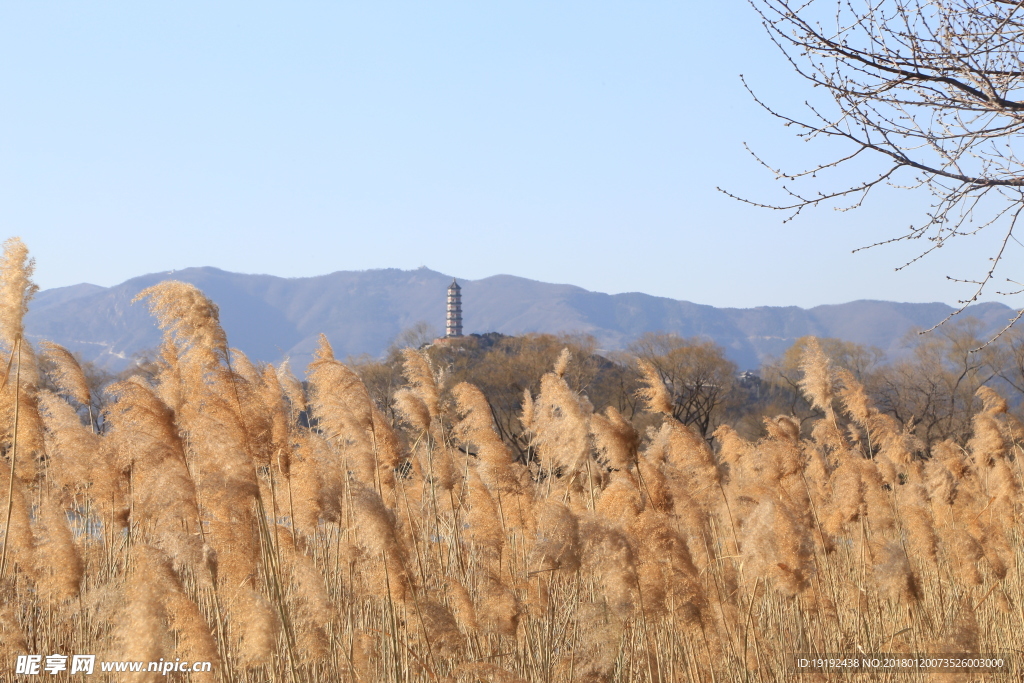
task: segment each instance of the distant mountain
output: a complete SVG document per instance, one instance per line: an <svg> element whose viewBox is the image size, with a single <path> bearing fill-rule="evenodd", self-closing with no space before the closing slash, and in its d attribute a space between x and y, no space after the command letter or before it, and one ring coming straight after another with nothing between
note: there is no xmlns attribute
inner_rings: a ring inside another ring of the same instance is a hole
<svg viewBox="0 0 1024 683"><path fill-rule="evenodd" d="M144 305L130 302L143 289L168 278L192 283L218 304L230 344L255 360L277 362L287 355L299 371L309 362L319 332L326 333L339 357L364 354L378 357L401 332L424 320L439 331L444 327L446 289L452 277L425 268L409 271L390 269L334 273L317 277L293 278L232 273L209 267L140 276L109 288L86 284L41 291L34 299L26 321L29 337L51 339L108 369L121 369L131 364L133 354L157 347L161 334ZM592 334L604 350L622 349L648 330L709 338L722 345L741 368L756 368L766 356L780 354L801 336L812 334L877 346L889 353L899 353L905 333L913 327L930 327L954 309L946 305L862 301L804 309L796 307L719 308L638 293L607 295L568 285L544 283L508 275L499 275L477 280L458 280L462 286L465 333L496 331L512 335L531 332ZM999 329L1011 315L1011 309L999 303L984 303L968 310L990 330Z"/></svg>

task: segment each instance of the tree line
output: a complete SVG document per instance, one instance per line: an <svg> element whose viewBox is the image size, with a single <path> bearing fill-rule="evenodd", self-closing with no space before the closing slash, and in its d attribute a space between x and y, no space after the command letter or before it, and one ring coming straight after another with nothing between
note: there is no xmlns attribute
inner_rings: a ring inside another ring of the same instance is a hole
<svg viewBox="0 0 1024 683"><path fill-rule="evenodd" d="M800 338L780 356L767 358L759 370L742 372L726 355L725 349L712 341L666 333L647 333L622 351L602 352L592 336L580 335L527 334L513 337L495 332L429 343L413 330L400 336L381 359L367 356L347 359L385 416L394 423L399 419L395 394L404 384L403 349L413 347L423 350L446 384L473 383L486 395L497 433L519 459L529 460L530 441L519 420L526 400L540 391L540 378L552 368L564 348L571 354L564 380L598 412L611 405L642 434L657 421L638 396L642 375L638 360L648 363L669 391L672 416L713 442L716 429L727 424L747 440L765 436L765 420L782 415L794 416L806 428L824 415L806 399L801 387L804 377L801 360L811 337ZM905 354L891 359L879 348L827 337L818 341L831 363L852 373L881 412L893 417L902 429L919 440L922 454L947 438L963 445L970 436L971 416L982 406L975 393L984 385L997 390L1016 409L1024 396L1024 330L1013 329L990 343L977 319L967 318L924 334L909 333L905 341ZM83 361L82 366L92 389L91 419L100 422L106 400L102 387L122 378ZM129 373L155 371L157 363L144 353Z"/></svg>
<svg viewBox="0 0 1024 683"><path fill-rule="evenodd" d="M479 386L487 398L498 433L519 457L526 458L529 442L518 419L527 396L539 392L539 378L553 366L563 348L572 354L565 377L574 392L587 399L596 411L613 406L642 433L655 421L636 394L641 385L640 360L653 368L669 392L672 416L710 440L719 426L728 424L747 440L765 436L765 419L783 415L794 415L805 428L824 415L807 400L801 386L805 376L800 362L811 337L800 338L780 356L767 359L757 372L741 372L714 341L665 333L647 333L621 352L599 352L595 338L584 335L529 334L515 337L491 333L421 345L434 365L452 385L465 381ZM1017 407L1024 396L1024 330L1013 329L990 342L980 322L973 318L965 318L924 334L908 333L903 354L891 359L879 348L836 339L818 339L823 351L832 364L851 372L882 412L893 417L904 431L918 439L925 454L934 444L950 439L963 445L970 436L972 415L981 407L977 389L987 385L1006 397L1012 407ZM396 344L383 359L360 358L352 362L376 401L394 420L394 392L402 383L402 348Z"/></svg>

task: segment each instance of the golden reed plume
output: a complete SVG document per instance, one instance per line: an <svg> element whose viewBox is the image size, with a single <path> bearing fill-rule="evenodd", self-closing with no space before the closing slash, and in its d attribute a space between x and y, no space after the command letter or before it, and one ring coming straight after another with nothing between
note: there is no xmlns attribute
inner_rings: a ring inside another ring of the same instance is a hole
<svg viewBox="0 0 1024 683"><path fill-rule="evenodd" d="M33 292L32 264L21 241L8 240L0 266L0 346L6 371L0 391L0 543L0 667L27 653L92 653L109 660L210 662L211 672L188 674L188 680L236 683L397 682L644 683L789 680L794 652L993 653L1018 650L1024 493L1020 464L1023 431L1005 400L989 388L979 392L969 438L925 444L873 402L866 387L811 340L800 365L810 416L767 414L755 436L735 424L719 426L710 440L675 416L679 407L654 364L639 363L639 405L596 406L574 380L582 361L565 350L534 383L497 395L454 376L432 351L405 351L399 359L408 385L383 397L321 337L304 383L288 367L259 364L230 349L216 305L191 284L166 281L141 292L165 334L159 358L148 374L122 378L102 389L67 349L45 342L41 364L24 335L23 318ZM517 405L523 433L507 432L516 419L496 420L499 398ZM880 680L923 680L919 674L888 672ZM833 674L807 675L807 680L838 680Z"/></svg>

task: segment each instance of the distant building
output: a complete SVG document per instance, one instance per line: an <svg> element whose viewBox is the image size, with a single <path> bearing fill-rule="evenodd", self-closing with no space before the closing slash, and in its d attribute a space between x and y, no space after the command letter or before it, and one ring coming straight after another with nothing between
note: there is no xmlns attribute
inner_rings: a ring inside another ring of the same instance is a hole
<svg viewBox="0 0 1024 683"><path fill-rule="evenodd" d="M746 387L752 385L759 384L763 381L756 372L748 370L738 373L737 377L741 385Z"/></svg>
<svg viewBox="0 0 1024 683"><path fill-rule="evenodd" d="M754 371L749 370L738 373L737 378L739 386L755 398L760 399L763 385L763 379Z"/></svg>
<svg viewBox="0 0 1024 683"><path fill-rule="evenodd" d="M447 291L447 307L446 338L458 338L463 336L461 297L461 288L458 284L454 278Z"/></svg>

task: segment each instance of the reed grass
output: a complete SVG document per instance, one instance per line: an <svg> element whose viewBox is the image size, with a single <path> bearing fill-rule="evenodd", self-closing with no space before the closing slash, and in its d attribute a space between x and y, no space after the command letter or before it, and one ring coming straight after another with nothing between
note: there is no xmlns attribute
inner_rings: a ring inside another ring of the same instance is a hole
<svg viewBox="0 0 1024 683"><path fill-rule="evenodd" d="M566 355L543 377L522 418L535 458L517 461L495 431L486 395L470 384L451 385L422 353L406 352L407 387L396 396L401 423L388 423L353 370L337 360L324 338L303 385L284 367L257 366L227 346L216 306L190 284L164 283L142 293L166 333L158 375L115 384L100 434L82 408L90 401L70 354L47 343L60 395L41 391L21 320L33 291L30 262L20 242L8 241L3 259L0 332L6 352L1 398L3 557L0 570L0 678L11 677L17 654L94 653L108 659L213 661L212 674L171 674L167 679L258 683L332 681L650 682L790 680L789 652L1012 653L1020 657L1024 599L1021 569L1022 429L995 393L984 389L970 442L942 444L929 452L875 408L852 376L834 368L815 343L805 355L805 392L826 417L805 428L786 415L766 421L766 437L751 443L726 426L715 433L716 448L671 416L664 387L650 367L642 367L644 397L663 423L642 436L613 408L600 414L565 382ZM933 680L925 674L877 674L872 681ZM164 676L120 674L119 680L160 680ZM814 674L806 680L850 680L844 675Z"/></svg>

